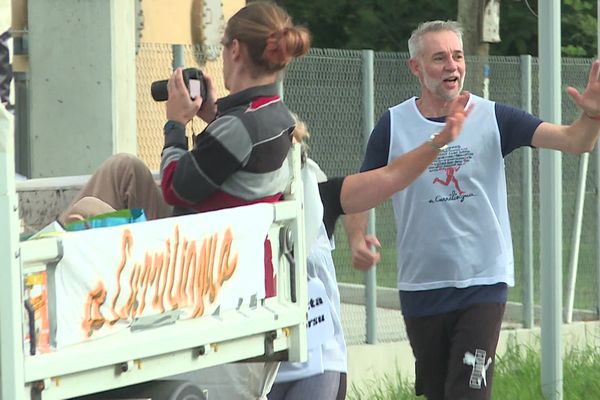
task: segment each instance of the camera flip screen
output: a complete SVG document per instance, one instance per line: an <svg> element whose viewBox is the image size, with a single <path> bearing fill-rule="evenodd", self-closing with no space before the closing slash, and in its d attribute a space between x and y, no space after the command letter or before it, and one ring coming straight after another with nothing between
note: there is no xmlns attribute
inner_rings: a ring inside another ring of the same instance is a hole
<svg viewBox="0 0 600 400"><path fill-rule="evenodd" d="M201 83L199 80L195 79L190 79L189 82L189 86L190 96L193 100L194 99L199 96L201 96L201 91L200 87Z"/></svg>

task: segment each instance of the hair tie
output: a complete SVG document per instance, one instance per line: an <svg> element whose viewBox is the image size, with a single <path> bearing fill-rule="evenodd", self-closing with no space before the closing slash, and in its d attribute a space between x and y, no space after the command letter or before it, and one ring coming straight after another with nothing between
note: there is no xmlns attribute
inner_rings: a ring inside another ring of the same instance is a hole
<svg viewBox="0 0 600 400"><path fill-rule="evenodd" d="M273 32L268 36L266 43L264 54L265 57L270 63L278 66L285 65L288 63L290 57L287 53L287 43L284 39L291 30L288 28L283 28L282 30Z"/></svg>

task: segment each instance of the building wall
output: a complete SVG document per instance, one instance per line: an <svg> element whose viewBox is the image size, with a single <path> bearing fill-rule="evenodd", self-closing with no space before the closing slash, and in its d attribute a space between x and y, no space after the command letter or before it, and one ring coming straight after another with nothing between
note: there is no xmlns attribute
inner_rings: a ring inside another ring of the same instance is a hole
<svg viewBox="0 0 600 400"><path fill-rule="evenodd" d="M11 0L0 0L0 33L4 32L6 30L10 27L11 19Z"/></svg>
<svg viewBox="0 0 600 400"><path fill-rule="evenodd" d="M190 25L185 23L180 23L189 19L189 13L192 9L193 3L197 0L176 0L177 7L173 6L174 2L171 0L142 0L142 7L144 15L144 29L141 41L147 43L193 44ZM221 0L225 21L246 4L246 0Z"/></svg>

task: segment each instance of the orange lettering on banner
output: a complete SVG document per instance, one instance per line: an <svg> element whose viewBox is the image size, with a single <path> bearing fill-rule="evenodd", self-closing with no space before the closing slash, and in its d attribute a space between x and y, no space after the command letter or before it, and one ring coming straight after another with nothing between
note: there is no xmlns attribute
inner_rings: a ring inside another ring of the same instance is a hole
<svg viewBox="0 0 600 400"><path fill-rule="evenodd" d="M111 312L114 318L109 322L113 324L120 319L126 318L122 315L118 315L115 311L116 303L121 291L120 278L122 272L126 265L127 261L131 256L131 249L133 246L133 236L128 228L123 231L121 251L122 258L117 268L116 291L111 306Z"/></svg>
<svg viewBox="0 0 600 400"><path fill-rule="evenodd" d="M99 281L94 289L88 293L84 306L84 316L82 324L83 330L87 337L91 336L94 330L100 329L104 324L105 320L100 311L100 306L105 302L107 293L102 281Z"/></svg>
<svg viewBox="0 0 600 400"><path fill-rule="evenodd" d="M235 271L237 264L239 254L235 254L230 261L232 243L233 241L233 235L230 229L227 229L224 234L220 266L221 264L220 277L220 282L221 284L225 281L230 279Z"/></svg>
<svg viewBox="0 0 600 400"><path fill-rule="evenodd" d="M120 320L127 320L142 316L146 307L146 294L152 293L151 308L159 313L191 306L191 318L203 316L207 305L214 303L223 284L233 276L238 265L239 253L232 254L232 243L234 239L231 228L226 229L221 239L217 232L198 241L180 237L179 225L175 225L173 237L165 239L165 247L163 251L145 252L143 263L132 259L134 236L128 228L123 231L121 243L121 259L115 268L115 287L109 307L110 319L106 319L101 312L101 307L105 302L108 294L103 282L99 281L95 288L88 293L84 305L82 328L86 337L92 336L94 331L101 329L106 322L113 324ZM217 248L220 243L220 251L217 257Z"/></svg>
<svg viewBox="0 0 600 400"><path fill-rule="evenodd" d="M194 289L194 296L195 306L192 314L192 318L203 315L204 311L204 303L201 301L195 301L195 299L202 299L206 293L207 283L207 257L209 244L207 240L203 240L200 255L197 259L196 270L196 275Z"/></svg>
<svg viewBox="0 0 600 400"><path fill-rule="evenodd" d="M228 259L230 258L231 246L233 239L230 229L227 229L224 235L221 248L221 251L218 263L218 270L217 281L212 283L212 288L210 301L212 302L217 295L219 289L226 280L230 279L237 265L238 255L235 255L231 261Z"/></svg>
<svg viewBox="0 0 600 400"><path fill-rule="evenodd" d="M139 282L142 286L142 290L139 307L137 308L136 315L141 315L145 307L145 302L146 294L148 286L148 282L151 275L154 274L154 267L152 263L152 258L149 254L145 254L145 260L144 267L141 279Z"/></svg>
<svg viewBox="0 0 600 400"><path fill-rule="evenodd" d="M184 238L181 254L181 258L179 264L179 272L176 276L176 281L174 285L174 292L173 297L175 301L175 308L178 304L182 304L181 287L183 279L184 269L184 265L186 260L188 241Z"/></svg>
<svg viewBox="0 0 600 400"><path fill-rule="evenodd" d="M185 259L183 263L183 267L180 280L179 301L182 304L190 304L191 301L193 301L193 296L194 295L190 296L190 287L188 281L193 283L194 274L193 269L195 269L196 251L196 242L192 240L188 245L187 251Z"/></svg>
<svg viewBox="0 0 600 400"><path fill-rule="evenodd" d="M174 252L173 257L169 266L169 270L168 287L166 293L167 297L167 301L170 305L170 309L174 309L178 307L176 303L172 296L172 291L175 277L175 273L179 246L179 227L177 224L175 227Z"/></svg>
<svg viewBox="0 0 600 400"><path fill-rule="evenodd" d="M217 235L214 233L210 240L209 245L209 250L207 263L208 269L208 274L206 282L208 285L209 295L209 299L212 304L215 298L215 289L212 278L213 277L214 255L216 251L217 239Z"/></svg>
<svg viewBox="0 0 600 400"><path fill-rule="evenodd" d="M162 271L162 275L157 276L156 292L155 299L155 303L153 303L153 307L161 313L165 311L163 302L164 292L166 285L168 274L170 259L170 241L168 238L166 241L166 255L162 263L161 267Z"/></svg>

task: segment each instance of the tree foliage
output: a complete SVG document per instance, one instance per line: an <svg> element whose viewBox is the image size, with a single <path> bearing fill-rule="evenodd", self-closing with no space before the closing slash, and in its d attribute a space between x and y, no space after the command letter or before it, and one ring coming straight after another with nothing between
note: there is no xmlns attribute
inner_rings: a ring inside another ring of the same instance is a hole
<svg viewBox="0 0 600 400"><path fill-rule="evenodd" d="M407 40L413 30L420 22L431 19L455 19L457 12L457 0L300 0L276 0L276 2L286 8L293 17L295 22L306 25L312 33L314 47L325 48L370 49L381 51L407 51Z"/></svg>
<svg viewBox="0 0 600 400"><path fill-rule="evenodd" d="M563 44L562 49L563 55L582 57L591 57L597 54L597 24L596 17L597 13L596 9L597 5L597 1L591 0L564 0L562 10L562 24L563 26L562 39Z"/></svg>
<svg viewBox="0 0 600 400"><path fill-rule="evenodd" d="M538 2L547 0L526 0L509 1L505 0L501 3L501 21L500 26L502 42L491 46L491 54L509 55L530 54L538 56L538 23L537 10ZM596 8L597 0L563 0L561 6L561 30L562 52L563 56L580 57L593 57L596 53L597 34L596 29ZM527 7L528 3L532 10Z"/></svg>
<svg viewBox="0 0 600 400"><path fill-rule="evenodd" d="M321 48L372 49L380 51L407 51L407 39L419 22L435 19L457 19L457 0L276 0L276 2L286 8L296 22L308 26L313 35L313 46ZM490 53L500 55L508 55L531 54L537 57L538 49L538 19L536 15L538 2L547 0L501 0L500 24L501 42L490 45ZM562 27L562 51L564 56L591 57L596 54L596 0L562 0L561 5Z"/></svg>

